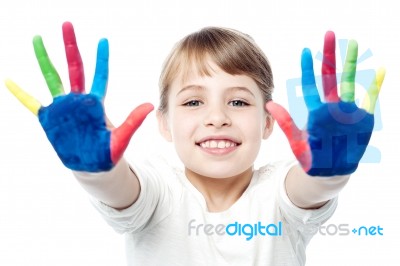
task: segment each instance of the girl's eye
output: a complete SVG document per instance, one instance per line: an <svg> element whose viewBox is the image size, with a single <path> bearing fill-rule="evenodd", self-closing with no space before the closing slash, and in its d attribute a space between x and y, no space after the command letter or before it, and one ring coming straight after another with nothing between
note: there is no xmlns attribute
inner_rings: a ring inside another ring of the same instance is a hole
<svg viewBox="0 0 400 266"><path fill-rule="evenodd" d="M241 100L234 100L230 102L229 101L229 105L241 107L246 106L250 105L249 104Z"/></svg>
<svg viewBox="0 0 400 266"><path fill-rule="evenodd" d="M193 100L189 101L183 104L185 106L193 107L194 106L198 106L200 105L200 101L196 100Z"/></svg>

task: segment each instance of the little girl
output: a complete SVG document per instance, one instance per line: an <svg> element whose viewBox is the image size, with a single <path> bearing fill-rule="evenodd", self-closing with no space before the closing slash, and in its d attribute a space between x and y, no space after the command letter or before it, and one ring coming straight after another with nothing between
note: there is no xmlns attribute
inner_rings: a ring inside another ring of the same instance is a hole
<svg viewBox="0 0 400 266"><path fill-rule="evenodd" d="M105 116L103 105L108 80L108 42L105 38L99 42L96 72L90 93L85 93L83 68L72 24L67 22L62 26L71 82L71 92L65 95L61 81L48 56L40 36L34 38L35 53L54 100L51 105L44 107L10 80L6 82L8 88L36 115L61 160L73 173L81 185L91 196L95 207L116 231L126 236L127 265L304 265L306 260L305 249L318 227L332 216L337 205L337 196L357 167L372 133L374 105L385 73L380 71L372 84L362 110L354 104L354 79L356 71L357 45L356 41L350 41L339 97L337 91L335 67L335 38L333 32L327 32L325 39L323 69L324 102L320 99L315 83L311 52L306 48L302 55L302 81L304 98L309 111L307 128L299 131L285 109L272 101L273 77L270 65L265 55L249 36L232 29L209 27L188 35L178 42L166 60L160 79L160 102L157 112L160 133L167 141L172 142L184 168L173 167L164 160L156 158L148 158L142 162L129 162L123 155L131 137L153 107L149 102L136 108L119 128L114 128ZM297 161L269 163L257 170L253 166L263 140L271 135L275 119L287 136Z"/></svg>

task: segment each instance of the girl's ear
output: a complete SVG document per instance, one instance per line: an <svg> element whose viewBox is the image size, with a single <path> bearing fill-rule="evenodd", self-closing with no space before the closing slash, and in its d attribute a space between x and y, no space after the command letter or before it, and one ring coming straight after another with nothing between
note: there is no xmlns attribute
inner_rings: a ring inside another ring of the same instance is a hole
<svg viewBox="0 0 400 266"><path fill-rule="evenodd" d="M167 114L162 113L161 111L157 110L156 115L158 122L159 129L160 133L164 138L166 141L171 142L172 142L172 136L169 125L168 120Z"/></svg>
<svg viewBox="0 0 400 266"><path fill-rule="evenodd" d="M271 134L272 133L275 120L270 114L267 114L265 120L265 124L263 136L263 139L267 139Z"/></svg>

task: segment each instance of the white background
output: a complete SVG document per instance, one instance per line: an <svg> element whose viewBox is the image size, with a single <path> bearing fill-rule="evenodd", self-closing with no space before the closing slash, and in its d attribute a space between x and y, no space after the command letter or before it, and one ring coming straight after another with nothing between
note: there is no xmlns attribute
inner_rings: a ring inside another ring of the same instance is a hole
<svg viewBox="0 0 400 266"><path fill-rule="evenodd" d="M399 144L398 107L400 76L400 52L398 39L400 20L393 1L302 1L210 1L133 1L75 0L61 1L39 0L14 0L0 2L0 80L11 78L47 106L52 101L34 56L31 40L34 35L41 34L49 54L60 74L67 91L69 86L61 29L63 21L70 21L74 24L80 50L85 64L86 82L88 90L92 81L97 43L100 38L107 37L110 43L110 76L106 106L107 113L115 124L121 123L130 110L146 100L158 105L158 78L163 61L175 42L187 34L206 26L221 26L235 28L251 35L270 58L275 77L275 100L288 108L286 81L300 76L300 54L303 47L310 47L314 55L322 50L324 33L333 29L338 40L353 38L358 41L360 54L370 48L374 56L359 65L359 70L385 66L387 73L380 97L380 104L383 128L374 133L370 143L381 151L381 163L361 164L349 183L341 193L339 207L329 223L345 223L352 227L381 225L384 236L316 236L309 244L307 265L400 265L398 253L399 223L399 177L397 173ZM125 265L123 237L113 232L90 205L87 195L73 178L69 170L64 168L48 142L36 118L29 112L0 83L0 123L1 127L0 150L0 265ZM135 135L128 150L129 156L146 156L160 152L173 154L172 148L162 140L158 133L155 116L153 112ZM276 126L272 137L264 143L257 165L280 159L291 158L292 154L280 129ZM315 72L319 73L320 61L315 60ZM337 56L338 70L341 71L341 59Z"/></svg>

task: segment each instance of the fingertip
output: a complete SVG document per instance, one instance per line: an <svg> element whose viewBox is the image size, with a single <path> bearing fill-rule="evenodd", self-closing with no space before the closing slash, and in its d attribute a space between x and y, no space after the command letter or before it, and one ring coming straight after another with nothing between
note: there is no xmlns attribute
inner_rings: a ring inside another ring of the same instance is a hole
<svg viewBox="0 0 400 266"><path fill-rule="evenodd" d="M41 35L36 35L33 37L33 41L41 40L42 39Z"/></svg>
<svg viewBox="0 0 400 266"><path fill-rule="evenodd" d="M44 42L42 41L42 37L39 35L35 35L32 40L33 44L36 45L39 43L40 43Z"/></svg>
<svg viewBox="0 0 400 266"><path fill-rule="evenodd" d="M354 39L350 39L348 43L348 48L351 49L358 49L358 42Z"/></svg>
<svg viewBox="0 0 400 266"><path fill-rule="evenodd" d="M301 53L302 59L308 58L307 59L312 57L311 50L308 48L304 48L302 51L302 55Z"/></svg>
<svg viewBox="0 0 400 266"><path fill-rule="evenodd" d="M311 55L311 50L310 49L306 47L307 48L303 48L302 53L302 55Z"/></svg>
<svg viewBox="0 0 400 266"><path fill-rule="evenodd" d="M313 64L311 50L308 48L304 48L302 52L301 61L301 66L303 70L313 68Z"/></svg>
<svg viewBox="0 0 400 266"><path fill-rule="evenodd" d="M154 110L154 105L150 103L143 103L138 106L133 110L131 112L129 116L128 115L128 120L130 120L132 119L136 121L142 121L146 118L148 114ZM142 122L138 123L141 124L141 123Z"/></svg>
<svg viewBox="0 0 400 266"><path fill-rule="evenodd" d="M154 110L154 105L151 103L144 103L139 106L136 108L140 110L140 112L147 115L148 114Z"/></svg>
<svg viewBox="0 0 400 266"><path fill-rule="evenodd" d="M76 44L76 39L73 24L69 22L64 22L62 26L62 32L64 40L65 43L72 44Z"/></svg>
<svg viewBox="0 0 400 266"><path fill-rule="evenodd" d="M6 86L8 90L12 92L13 91L14 91L17 86L12 80L7 78L6 80L5 78L5 82L4 80Z"/></svg>
<svg viewBox="0 0 400 266"><path fill-rule="evenodd" d="M334 36L335 34L333 30L327 30L325 36L332 35Z"/></svg>
<svg viewBox="0 0 400 266"><path fill-rule="evenodd" d="M281 117L286 115L287 112L284 107L277 103L276 103L272 100L266 103L266 108L267 110L271 115L274 119L279 120L280 120Z"/></svg>
<svg viewBox="0 0 400 266"><path fill-rule="evenodd" d="M33 37L33 42L32 40L34 50L36 57L40 56L44 56L47 55L46 49L45 49L43 41L41 36L39 35L37 35Z"/></svg>
<svg viewBox="0 0 400 266"><path fill-rule="evenodd" d="M324 38L324 51L325 55L327 53L331 54L334 53L335 49L335 43L336 43L335 39L335 35L333 31L327 31Z"/></svg>
<svg viewBox="0 0 400 266"><path fill-rule="evenodd" d="M41 105L39 101L38 101L19 87L18 85L11 80L6 78L5 82L6 86L11 93L29 110L35 115L37 116L38 112L41 107Z"/></svg>
<svg viewBox="0 0 400 266"><path fill-rule="evenodd" d="M65 21L62 25L62 29L64 30L68 30L72 29L73 31L73 24L69 21Z"/></svg>
<svg viewBox="0 0 400 266"><path fill-rule="evenodd" d="M380 88L382 84L386 74L386 69L384 67L380 67L382 68L379 68L376 75L376 79L378 87Z"/></svg>
<svg viewBox="0 0 400 266"><path fill-rule="evenodd" d="M101 38L99 41L99 43L106 44L108 45L108 39L106 38Z"/></svg>
<svg viewBox="0 0 400 266"><path fill-rule="evenodd" d="M325 36L325 40L332 41L332 40L335 41L335 34L332 30L328 30L327 32L326 30Z"/></svg>
<svg viewBox="0 0 400 266"><path fill-rule="evenodd" d="M103 38L99 40L98 45L98 52L101 56L102 57L108 57L109 55L109 44L108 39L104 38Z"/></svg>
<svg viewBox="0 0 400 266"><path fill-rule="evenodd" d="M386 68L384 67L380 67L377 72L378 72L379 75L385 76L386 72Z"/></svg>
<svg viewBox="0 0 400 266"><path fill-rule="evenodd" d="M149 103L144 103L134 108L136 109L132 110L125 122L121 125L119 130L123 132L131 132L132 135L145 119L150 112L154 110L154 108L153 104ZM127 127L124 124L128 121L130 121L129 125L131 126ZM129 129L128 131L126 130Z"/></svg>

